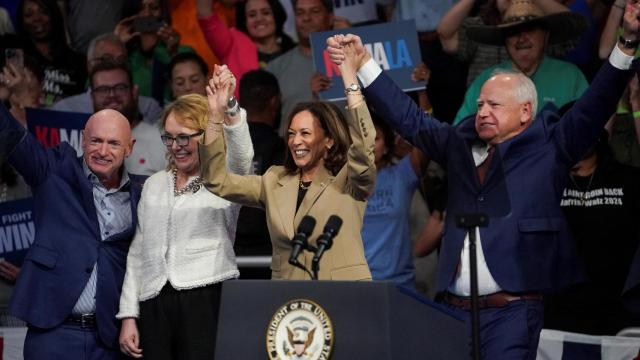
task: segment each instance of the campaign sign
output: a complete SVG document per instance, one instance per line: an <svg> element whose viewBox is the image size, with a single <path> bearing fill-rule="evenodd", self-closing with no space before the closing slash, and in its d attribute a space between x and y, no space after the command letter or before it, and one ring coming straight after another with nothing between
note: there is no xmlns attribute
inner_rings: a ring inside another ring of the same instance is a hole
<svg viewBox="0 0 640 360"><path fill-rule="evenodd" d="M24 199L0 203L0 257L9 262L17 266L21 266L27 251L35 239L34 211L34 202L32 197Z"/></svg>
<svg viewBox="0 0 640 360"><path fill-rule="evenodd" d="M311 33L310 37L315 70L325 75L331 79L331 87L325 91L318 93L323 100L341 100L346 98L339 68L330 59L326 47L326 39L336 34L345 34L350 33L360 36L367 50L372 57L403 91L423 90L426 82L415 82L411 80L412 71L421 61L421 55L418 43L416 26L414 20L408 20L339 30Z"/></svg>
<svg viewBox="0 0 640 360"><path fill-rule="evenodd" d="M82 141L82 130L91 114L69 112L65 112L42 109L26 108L26 114L28 129L37 139L41 143L48 149L57 145L61 142L68 142L77 152L79 157L83 152L81 147Z"/></svg>

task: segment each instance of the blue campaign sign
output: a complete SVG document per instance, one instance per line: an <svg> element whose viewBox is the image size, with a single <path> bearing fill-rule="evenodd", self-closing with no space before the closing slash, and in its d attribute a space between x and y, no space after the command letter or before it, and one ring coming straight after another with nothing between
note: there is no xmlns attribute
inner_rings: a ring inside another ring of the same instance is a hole
<svg viewBox="0 0 640 360"><path fill-rule="evenodd" d="M42 109L26 108L26 114L28 129L44 146L48 148L56 146L61 142L68 142L77 151L78 156L82 155L81 142L82 144L82 130L91 114L69 112L65 112Z"/></svg>
<svg viewBox="0 0 640 360"><path fill-rule="evenodd" d="M0 257L14 265L21 266L27 251L35 239L34 211L34 202L32 198L24 199L0 203Z"/></svg>
<svg viewBox="0 0 640 360"><path fill-rule="evenodd" d="M426 82L415 82L411 80L412 71L421 61L421 55L418 43L417 32L414 21L410 20L337 30L312 33L310 37L315 70L331 78L331 87L319 94L322 99L331 101L345 99L344 89L339 68L330 61L326 46L326 39L336 34L345 34L350 33L360 36L366 48L373 58L388 74L400 88L406 91L423 90Z"/></svg>

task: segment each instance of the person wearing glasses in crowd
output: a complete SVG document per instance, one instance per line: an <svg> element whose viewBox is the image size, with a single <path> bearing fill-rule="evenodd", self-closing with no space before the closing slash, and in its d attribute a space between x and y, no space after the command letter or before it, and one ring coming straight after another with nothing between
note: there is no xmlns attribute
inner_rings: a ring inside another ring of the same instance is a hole
<svg viewBox="0 0 640 360"><path fill-rule="evenodd" d="M162 118L162 140L168 151L170 160L168 168L151 176L145 185L138 211L139 224L129 252L118 317L123 320L119 343L123 353L135 358L166 359L214 359L214 352L221 282L239 276L233 249L237 219L240 207L209 192L202 186L198 147L206 129L218 133L224 132L229 147L225 165L233 173L248 175L252 166L253 151L245 112L232 97L235 89L235 79L226 66L216 66L214 80L209 83L218 90L208 93L208 98L195 94L181 96L167 107ZM209 120L218 109L226 110L224 118Z"/></svg>
<svg viewBox="0 0 640 360"><path fill-rule="evenodd" d="M309 239L310 245L317 246L316 241L329 217L333 215L339 216L344 223L337 234L330 251L326 252L320 262L318 278L325 280L371 280L371 275L365 256L361 236L362 221L366 205L366 200L374 188L376 177L374 146L376 134L369 112L361 94L353 67L345 67L345 72L341 71L346 93L349 114L346 118L336 106L327 102L303 102L295 106L287 122L287 150L283 166L272 166L261 176L241 176L228 173L225 167L225 141L228 149L233 139L206 132L204 146L201 146L202 172L208 190L228 200L265 209L273 250L271 266L273 279L310 279L310 274L288 262L292 248L291 238L305 215L313 216L317 223ZM298 257L298 261L308 269L312 269L314 253L305 252ZM220 113L209 121L219 121Z"/></svg>
<svg viewBox="0 0 640 360"><path fill-rule="evenodd" d="M160 131L157 125L144 121L138 107L138 87L132 84L131 74L126 65L120 62L102 61L93 67L90 76L90 84L93 107L95 112L105 109L114 109L123 114L129 121L136 144L131 155L125 159L125 165L130 173L149 176L167 167L166 150L160 139Z"/></svg>

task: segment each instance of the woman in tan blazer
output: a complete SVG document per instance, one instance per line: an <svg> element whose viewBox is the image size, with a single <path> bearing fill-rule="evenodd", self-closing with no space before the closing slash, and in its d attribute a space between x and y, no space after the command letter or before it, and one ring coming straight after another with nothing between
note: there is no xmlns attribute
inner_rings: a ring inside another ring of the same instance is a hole
<svg viewBox="0 0 640 360"><path fill-rule="evenodd" d="M199 146L203 178L209 191L232 202L265 209L273 250L271 267L273 279L311 279L306 272L287 263L292 247L291 239L301 220L306 214L316 219L316 226L309 240L310 245L314 245L330 215L337 215L343 220L343 224L333 242L332 248L325 253L320 262L319 280L371 280L371 275L365 258L361 237L361 229L367 198L374 187L376 175L374 160L375 129L359 87L355 72L348 70L358 67L341 67L348 104L349 114L346 120L335 105L325 102L299 103L288 118L287 151L284 166L272 166L261 176L245 176L229 173L225 167L225 140L218 132L206 131L204 145ZM210 96L224 88L229 79L214 76L207 90ZM211 109L210 124L221 122L224 114L220 107ZM305 251L298 259L307 269L311 269L313 254Z"/></svg>

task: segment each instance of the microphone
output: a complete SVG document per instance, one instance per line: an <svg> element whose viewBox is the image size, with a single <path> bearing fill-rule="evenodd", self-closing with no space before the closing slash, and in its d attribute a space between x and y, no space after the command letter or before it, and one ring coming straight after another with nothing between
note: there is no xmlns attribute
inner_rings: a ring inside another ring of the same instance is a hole
<svg viewBox="0 0 640 360"><path fill-rule="evenodd" d="M333 242L333 238L337 235L342 225L343 221L339 216L335 215L331 215L327 221L323 230L323 232L316 241L318 247L312 260L312 264L317 265L319 262L324 252L332 247Z"/></svg>
<svg viewBox="0 0 640 360"><path fill-rule="evenodd" d="M316 219L308 215L303 217L298 227L297 232L292 239L293 247L290 255L289 262L292 265L297 265L298 261L297 259L299 255L302 250L308 248L308 238L312 233L316 223Z"/></svg>

